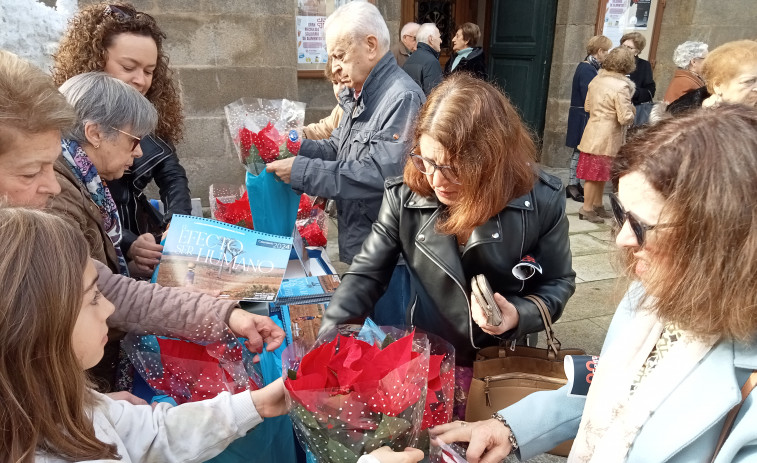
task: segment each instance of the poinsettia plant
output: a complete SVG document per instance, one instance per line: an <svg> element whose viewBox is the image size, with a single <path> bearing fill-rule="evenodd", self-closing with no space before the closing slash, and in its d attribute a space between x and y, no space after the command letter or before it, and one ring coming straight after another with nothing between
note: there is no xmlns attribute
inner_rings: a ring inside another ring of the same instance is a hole
<svg viewBox="0 0 757 463"><path fill-rule="evenodd" d="M208 341L174 338L151 335L139 336L131 332L124 338L122 345L136 370L154 390L170 396L179 404L212 398L225 391L236 393L246 390L255 390L261 387L263 382L259 368L254 362L253 355L227 327L212 337L216 340Z"/></svg>
<svg viewBox="0 0 757 463"><path fill-rule="evenodd" d="M211 214L213 219L227 223L251 229L254 229L252 214L247 192L243 187L234 186L222 184L220 185L214 184L210 186L209 194Z"/></svg>
<svg viewBox="0 0 757 463"><path fill-rule="evenodd" d="M302 356L303 346L296 343L287 347L282 356L286 389L293 404L290 413L298 438L305 444L319 462L354 462L362 455L386 444L398 451L416 444L423 420L429 372L429 342L426 335L412 330L382 327L381 335L377 337L366 336L359 326L347 325L330 331L317 340L315 346Z"/></svg>
<svg viewBox="0 0 757 463"><path fill-rule="evenodd" d="M325 210L325 200L317 197L311 199L308 195L303 194L300 199L297 217L295 223L300 234L304 241L306 246L310 246L325 247L327 243L328 225L328 218Z"/></svg>
<svg viewBox="0 0 757 463"><path fill-rule="evenodd" d="M259 175L268 163L297 155L300 149L301 141L300 133L304 122L305 104L284 99L279 100L249 99L243 98L226 106L225 111L231 136L238 150L239 159L251 174Z"/></svg>

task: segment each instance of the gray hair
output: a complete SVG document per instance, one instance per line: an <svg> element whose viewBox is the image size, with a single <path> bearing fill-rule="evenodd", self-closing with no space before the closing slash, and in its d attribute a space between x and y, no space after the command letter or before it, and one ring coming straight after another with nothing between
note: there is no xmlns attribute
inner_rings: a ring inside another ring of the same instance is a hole
<svg viewBox="0 0 757 463"><path fill-rule="evenodd" d="M420 26L420 24L413 22L407 22L402 28L400 32L400 38L404 37L406 35L416 35L409 32L414 29L417 34L417 31Z"/></svg>
<svg viewBox="0 0 757 463"><path fill-rule="evenodd" d="M416 34L416 41L419 43L423 43L428 44L428 38L438 31L438 29L435 23L425 23L421 25Z"/></svg>
<svg viewBox="0 0 757 463"><path fill-rule="evenodd" d="M678 68L687 69L691 60L697 58L702 58L708 51L708 46L706 43L694 41L686 41L678 46L675 50L673 56L673 61Z"/></svg>
<svg viewBox="0 0 757 463"><path fill-rule="evenodd" d="M153 132L157 124L158 116L155 107L135 89L127 84L103 72L90 72L77 75L69 79L60 86L59 90L74 108L77 116L77 121L74 127L63 134L63 138L75 141L81 144L87 142L85 134L85 127L88 122L97 124L104 133L110 137L118 135L117 129L126 130L131 134L138 137L142 137Z"/></svg>
<svg viewBox="0 0 757 463"><path fill-rule="evenodd" d="M376 6L370 3L363 1L353 1L336 9L326 20L324 26L325 37L334 32L334 25L343 34L347 35L353 39L358 39L373 35L378 39L378 44L379 50L382 55L389 51L390 43L390 37L388 28L384 19Z"/></svg>

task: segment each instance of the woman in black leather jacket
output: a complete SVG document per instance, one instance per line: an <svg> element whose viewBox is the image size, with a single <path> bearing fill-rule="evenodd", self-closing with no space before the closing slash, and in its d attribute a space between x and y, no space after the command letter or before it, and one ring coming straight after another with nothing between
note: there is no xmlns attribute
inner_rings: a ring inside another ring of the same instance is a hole
<svg viewBox="0 0 757 463"><path fill-rule="evenodd" d="M176 155L174 144L181 140L183 129L183 115L177 89L168 66L168 58L163 51L162 42L165 36L150 15L138 11L128 3L101 4L85 6L71 21L54 58L53 78L58 86L72 76L91 71L103 71L131 85L142 93L158 109L159 121L155 133L141 139L140 145L143 155L135 160L130 170L119 180L107 183L118 209L123 228L123 240L121 246L128 260L133 261L143 275L149 275L160 257L161 246L157 244L155 235L160 235L173 213L188 214L192 211L187 176ZM166 210L165 217L151 208L142 191L153 179L157 185Z"/></svg>
<svg viewBox="0 0 757 463"><path fill-rule="evenodd" d="M361 250L344 276L324 315L322 331L335 324L358 321L368 314L387 286L398 256L402 254L407 264L415 294L406 312L407 323L442 337L454 345L458 367L471 367L477 349L544 329L537 307L524 296L535 295L544 300L554 320L558 318L575 288L575 273L572 269L564 191L558 179L537 170L535 166L535 146L516 111L505 96L492 85L463 72L449 77L432 92L421 110L415 131L416 146L406 164L403 178L388 180L379 216ZM481 309L471 298L471 278L479 274L485 275L493 290L504 321L498 326L488 325ZM513 272L515 265L531 258L542 268L528 279L518 279ZM471 378L461 387L467 391Z"/></svg>

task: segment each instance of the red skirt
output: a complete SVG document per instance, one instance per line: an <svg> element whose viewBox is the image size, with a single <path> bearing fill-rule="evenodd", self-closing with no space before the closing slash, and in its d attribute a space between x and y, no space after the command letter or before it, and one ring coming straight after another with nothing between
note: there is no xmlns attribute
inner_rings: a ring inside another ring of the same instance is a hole
<svg viewBox="0 0 757 463"><path fill-rule="evenodd" d="M609 156L589 154L590 153L580 152L576 173L577 178L590 181L606 182L610 180L611 176L611 167L613 158Z"/></svg>

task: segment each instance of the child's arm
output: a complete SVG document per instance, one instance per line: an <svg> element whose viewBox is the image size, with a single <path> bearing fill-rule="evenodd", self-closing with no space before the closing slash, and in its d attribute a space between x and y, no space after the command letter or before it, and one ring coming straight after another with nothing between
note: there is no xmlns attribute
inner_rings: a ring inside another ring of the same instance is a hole
<svg viewBox="0 0 757 463"><path fill-rule="evenodd" d="M123 401L115 401L101 395L103 401L98 408L112 427L119 446L119 452L126 452L132 461L191 462L203 462L217 455L236 439L243 436L266 417L276 416L286 413L284 382L280 379L259 390L234 394L225 392L212 399L172 407L164 402L153 408L147 405L136 405Z"/></svg>

